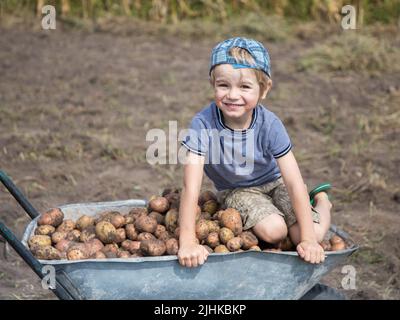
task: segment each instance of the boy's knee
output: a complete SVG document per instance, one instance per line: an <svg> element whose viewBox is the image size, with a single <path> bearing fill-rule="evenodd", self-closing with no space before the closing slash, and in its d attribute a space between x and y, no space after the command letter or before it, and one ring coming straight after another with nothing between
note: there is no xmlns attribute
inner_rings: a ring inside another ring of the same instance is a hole
<svg viewBox="0 0 400 320"><path fill-rule="evenodd" d="M254 233L260 238L266 242L274 244L279 242L286 238L288 231L285 223L283 218L279 216L278 217L270 218L271 216L266 218L254 226L253 229Z"/></svg>

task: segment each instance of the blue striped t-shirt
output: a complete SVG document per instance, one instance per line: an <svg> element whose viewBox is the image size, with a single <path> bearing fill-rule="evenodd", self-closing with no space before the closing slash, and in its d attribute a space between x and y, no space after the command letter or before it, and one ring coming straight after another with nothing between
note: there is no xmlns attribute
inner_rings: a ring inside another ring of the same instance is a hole
<svg viewBox="0 0 400 320"><path fill-rule="evenodd" d="M281 175L276 159L285 155L291 150L292 146L289 136L282 122L275 114L259 104L253 111L252 122L247 130L234 130L224 125L222 113L214 102L193 117L188 133L182 143L189 151L205 156L204 172L213 182L218 191L243 187L257 186L277 180Z"/></svg>

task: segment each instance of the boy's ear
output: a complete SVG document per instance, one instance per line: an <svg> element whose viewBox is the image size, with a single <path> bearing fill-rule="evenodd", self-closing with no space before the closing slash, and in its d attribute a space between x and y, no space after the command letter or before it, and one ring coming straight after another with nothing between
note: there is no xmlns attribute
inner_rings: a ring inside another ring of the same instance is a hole
<svg viewBox="0 0 400 320"><path fill-rule="evenodd" d="M272 80L270 79L268 79L267 83L261 96L261 99L264 99L265 98L272 87Z"/></svg>

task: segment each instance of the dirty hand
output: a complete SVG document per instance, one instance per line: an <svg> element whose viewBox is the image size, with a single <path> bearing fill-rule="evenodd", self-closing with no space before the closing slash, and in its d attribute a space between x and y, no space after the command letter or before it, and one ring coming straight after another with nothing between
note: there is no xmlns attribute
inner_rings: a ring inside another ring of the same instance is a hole
<svg viewBox="0 0 400 320"><path fill-rule="evenodd" d="M307 262L313 263L320 263L324 262L325 258L325 254L323 249L319 244L318 242L314 241L306 241L308 240L300 242L297 246L297 251L301 258Z"/></svg>
<svg viewBox="0 0 400 320"><path fill-rule="evenodd" d="M182 266L191 267L196 267L203 264L206 260L209 254L209 253L203 246L196 243L193 243L181 246L178 252L178 256L179 262Z"/></svg>

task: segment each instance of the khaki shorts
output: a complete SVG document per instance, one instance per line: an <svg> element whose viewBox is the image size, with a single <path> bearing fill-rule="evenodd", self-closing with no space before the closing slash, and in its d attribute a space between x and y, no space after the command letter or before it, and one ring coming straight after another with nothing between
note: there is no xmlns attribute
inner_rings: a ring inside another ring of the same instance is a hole
<svg viewBox="0 0 400 320"><path fill-rule="evenodd" d="M266 217L272 214L277 214L283 217L288 228L295 224L297 221L287 190L282 178L280 178L275 181L260 186L244 188L238 188L231 190L226 190L218 192L218 200L225 205L223 206L234 208L240 212L244 224L243 229L246 230L251 228ZM311 213L314 222L319 224L320 218L319 214L313 207Z"/></svg>

